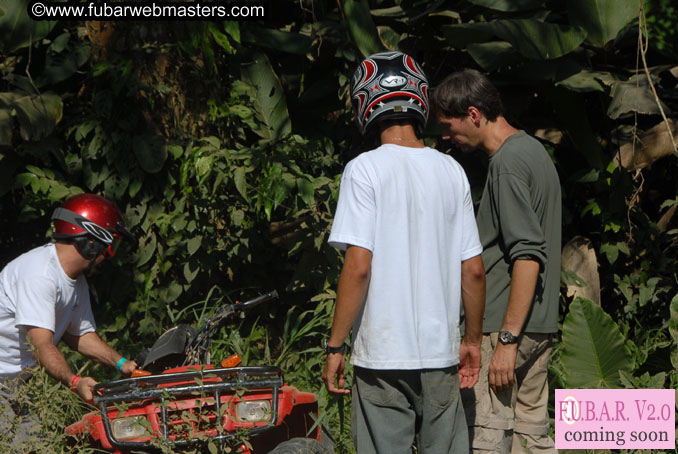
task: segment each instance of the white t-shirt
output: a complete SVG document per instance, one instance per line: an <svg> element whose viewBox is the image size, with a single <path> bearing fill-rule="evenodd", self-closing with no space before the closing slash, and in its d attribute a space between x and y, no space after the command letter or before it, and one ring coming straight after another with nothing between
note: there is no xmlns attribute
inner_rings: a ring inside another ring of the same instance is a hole
<svg viewBox="0 0 678 454"><path fill-rule="evenodd" d="M95 331L95 324L91 308L87 283L84 275L72 280L64 271L58 259L55 244L46 244L23 254L6 265L0 274L0 352L0 381L14 377L25 368L35 364L26 337L26 327L31 326L48 329L54 333L55 346L65 332L78 336Z"/></svg>
<svg viewBox="0 0 678 454"><path fill-rule="evenodd" d="M342 178L338 204L329 239L329 244L343 250L349 245L359 246L372 251L371 275L366 300L354 324L351 364L372 369L412 369L443 368L458 364L460 343L459 324L461 297L461 262L479 255L482 251L475 220L469 184L463 169L454 159L431 148L411 148L388 144L358 156L347 165Z"/></svg>

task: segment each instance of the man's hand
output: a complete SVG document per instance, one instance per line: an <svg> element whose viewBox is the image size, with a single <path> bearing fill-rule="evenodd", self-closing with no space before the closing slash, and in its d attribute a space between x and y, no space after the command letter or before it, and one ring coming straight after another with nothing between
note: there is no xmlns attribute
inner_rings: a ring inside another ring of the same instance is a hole
<svg viewBox="0 0 678 454"><path fill-rule="evenodd" d="M517 343L509 344L504 344L498 343L489 366L489 384L493 391L497 393L510 389L514 385L515 379L515 367L518 347Z"/></svg>
<svg viewBox="0 0 678 454"><path fill-rule="evenodd" d="M458 371L460 380L460 388L471 388L478 382L481 365L481 350L480 345L474 345L463 340L460 349L460 358Z"/></svg>
<svg viewBox="0 0 678 454"><path fill-rule="evenodd" d="M337 395L347 395L350 393L350 389L345 389L345 379L344 375L345 363L345 356L341 353L331 353L327 355L326 363L322 374L322 378L328 391L332 394Z"/></svg>
<svg viewBox="0 0 678 454"><path fill-rule="evenodd" d="M83 400L89 403L93 403L93 388L98 382L90 377L83 377L78 381L74 390L80 397Z"/></svg>
<svg viewBox="0 0 678 454"><path fill-rule="evenodd" d="M138 369L139 366L137 364L134 360L126 360L128 361L124 362L120 370L121 374L127 377L131 376L132 372L137 369Z"/></svg>

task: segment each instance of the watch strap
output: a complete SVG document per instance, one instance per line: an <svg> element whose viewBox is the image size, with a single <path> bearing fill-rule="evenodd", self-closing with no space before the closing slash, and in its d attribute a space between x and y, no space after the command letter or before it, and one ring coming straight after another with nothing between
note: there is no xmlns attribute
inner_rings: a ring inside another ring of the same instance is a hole
<svg viewBox="0 0 678 454"><path fill-rule="evenodd" d="M345 353L347 348L347 344L345 343L344 343L340 346L330 346L327 341L325 341L323 346L325 354L329 354L338 353L344 354Z"/></svg>

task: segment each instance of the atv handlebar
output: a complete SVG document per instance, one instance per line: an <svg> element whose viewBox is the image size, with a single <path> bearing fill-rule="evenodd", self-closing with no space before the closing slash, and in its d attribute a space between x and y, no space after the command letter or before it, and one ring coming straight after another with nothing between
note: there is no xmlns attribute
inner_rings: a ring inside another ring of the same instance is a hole
<svg viewBox="0 0 678 454"><path fill-rule="evenodd" d="M234 304L227 305L217 310L215 314L210 319L206 320L208 325L210 325L216 321L254 307L262 303L274 300L279 297L277 290L274 290L258 296L250 300L243 302L236 301Z"/></svg>
<svg viewBox="0 0 678 454"><path fill-rule="evenodd" d="M183 365L209 363L211 358L209 349L212 337L216 332L219 327L236 314L265 302L279 298L276 289L267 293L258 296L250 300L227 305L217 310L211 318L207 320L205 325L199 329L194 338L186 345L185 352L185 357Z"/></svg>
<svg viewBox="0 0 678 454"><path fill-rule="evenodd" d="M235 306L241 310L245 310L258 305L262 303L274 300L279 297L277 290L273 290L273 291L266 293L247 301L240 303L241 302L236 302Z"/></svg>

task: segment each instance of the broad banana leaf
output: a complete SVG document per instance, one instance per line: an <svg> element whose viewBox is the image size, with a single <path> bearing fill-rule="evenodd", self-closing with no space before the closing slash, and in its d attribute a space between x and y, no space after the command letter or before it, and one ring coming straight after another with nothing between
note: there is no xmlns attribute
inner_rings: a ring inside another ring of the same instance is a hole
<svg viewBox="0 0 678 454"><path fill-rule="evenodd" d="M580 298L576 298L572 304L563 324L561 353L560 358L564 373L564 380L568 388L618 388L621 384L619 372L623 371L630 372L633 367L633 362L630 354L625 347L625 339L616 323L611 318L601 307L589 300Z"/></svg>
<svg viewBox="0 0 678 454"><path fill-rule="evenodd" d="M28 95L16 92L0 93L0 144L11 144L12 120L10 113L14 110L19 124L21 137L25 140L37 141L49 135L63 116L63 103L60 97L54 94Z"/></svg>
<svg viewBox="0 0 678 454"><path fill-rule="evenodd" d="M655 98L645 74L639 74L633 76L626 81L620 81L613 83L610 93L611 100L607 112L608 116L613 119L617 119L622 115L629 112L637 112L643 114L660 114L660 103L665 113L669 114L670 110L661 100Z"/></svg>
<svg viewBox="0 0 678 454"><path fill-rule="evenodd" d="M250 24L244 24L241 28L241 38L243 42L251 43L279 51L300 55L304 55L311 50L312 40L310 37L296 33L278 30Z"/></svg>
<svg viewBox="0 0 678 454"><path fill-rule="evenodd" d="M600 47L604 46L610 41L616 38L620 31L634 19L639 16L639 0L568 0L567 5L570 24L582 27L587 33L587 42Z"/></svg>
<svg viewBox="0 0 678 454"><path fill-rule="evenodd" d="M494 42L468 44L467 50L473 59L486 71L493 71L501 67L510 65L521 61L522 57L513 47L510 43L502 41L493 41Z"/></svg>
<svg viewBox="0 0 678 454"><path fill-rule="evenodd" d="M343 0L343 9L351 36L356 45L365 58L372 54L385 50L385 49L379 38L378 31L372 19L369 6L367 0Z"/></svg>
<svg viewBox="0 0 678 454"><path fill-rule="evenodd" d="M607 72L589 71L591 70L582 69L582 70L556 82L556 86L561 86L575 92L591 92L595 91L604 92L605 90L603 82L600 80L610 80L614 77L611 73Z"/></svg>
<svg viewBox="0 0 678 454"><path fill-rule="evenodd" d="M458 49L462 49L471 44L476 43L481 43L486 42L493 38L495 32L493 26L488 23L481 22L479 23L470 23L447 25L442 26L441 29L445 37L446 41Z"/></svg>
<svg viewBox="0 0 678 454"><path fill-rule="evenodd" d="M266 55L255 51L248 60L241 65L243 81L255 89L253 101L258 117L262 122L264 126L255 132L261 137L268 140L276 140L291 133L291 123L282 86Z"/></svg>
<svg viewBox="0 0 678 454"><path fill-rule="evenodd" d="M586 32L580 28L564 26L558 24L541 22L533 19L519 19L515 20L499 20L491 22L497 36L513 45L516 50L526 57L534 60L554 59L565 55L579 47L586 37Z"/></svg>
<svg viewBox="0 0 678 454"><path fill-rule="evenodd" d="M57 21L34 21L27 14L28 0L0 0L0 53L6 55L25 47L43 38L52 30Z"/></svg>
<svg viewBox="0 0 678 454"><path fill-rule="evenodd" d="M544 2L541 0L468 0L470 3L498 11L507 12L513 12L530 10L542 7Z"/></svg>

